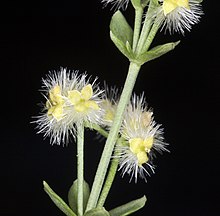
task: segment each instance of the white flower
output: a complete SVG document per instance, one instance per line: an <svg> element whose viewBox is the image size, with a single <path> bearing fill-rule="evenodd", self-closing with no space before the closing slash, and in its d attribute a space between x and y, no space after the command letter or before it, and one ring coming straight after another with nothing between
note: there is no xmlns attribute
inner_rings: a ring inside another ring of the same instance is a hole
<svg viewBox="0 0 220 216"><path fill-rule="evenodd" d="M165 28L165 31L168 30L170 34L177 32L181 33L184 35L185 30L189 31L191 30L191 26L198 23L202 14L203 14L201 7L201 5L198 0L161 0L160 14L161 18L162 25L162 29Z"/></svg>
<svg viewBox="0 0 220 216"><path fill-rule="evenodd" d="M115 8L117 10L121 9L125 10L127 8L129 1L130 0L104 0L100 1L105 4L103 5L106 6L110 3L112 5L112 9Z"/></svg>
<svg viewBox="0 0 220 216"><path fill-rule="evenodd" d="M163 134L163 130L160 125L156 124L156 123L153 119L153 113L151 109L148 109L143 95L140 97L134 95L125 113L120 133L124 140L123 145L117 145L116 150L119 154L119 170L122 170L122 176L127 172L131 176L131 180L134 176L136 183L138 176L146 180L146 175L149 175L154 172L153 160L156 155L156 152L162 153L164 151L168 151L165 146L167 145L164 141Z"/></svg>
<svg viewBox="0 0 220 216"><path fill-rule="evenodd" d="M49 136L51 144L67 144L69 140L70 136L75 137L76 130L75 128L75 124L80 122L81 123L85 122L98 124L100 122L101 114L101 110L99 106L101 100L99 97L102 93L97 86L93 80L92 84L89 83L90 79L86 80L87 74L78 75L77 71L72 73L63 68L58 72L50 72L46 79L43 79L43 92L46 102L43 106L42 113L38 116L36 121L34 122L38 124L39 133L44 133L45 137Z"/></svg>

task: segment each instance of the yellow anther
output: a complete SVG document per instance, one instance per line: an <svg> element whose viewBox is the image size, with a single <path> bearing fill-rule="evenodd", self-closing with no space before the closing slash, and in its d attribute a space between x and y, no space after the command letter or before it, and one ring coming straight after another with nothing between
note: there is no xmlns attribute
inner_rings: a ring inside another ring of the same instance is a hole
<svg viewBox="0 0 220 216"><path fill-rule="evenodd" d="M165 16L174 10L178 7L182 7L188 9L190 9L189 4L189 0L164 0L163 4L163 8L164 14Z"/></svg>

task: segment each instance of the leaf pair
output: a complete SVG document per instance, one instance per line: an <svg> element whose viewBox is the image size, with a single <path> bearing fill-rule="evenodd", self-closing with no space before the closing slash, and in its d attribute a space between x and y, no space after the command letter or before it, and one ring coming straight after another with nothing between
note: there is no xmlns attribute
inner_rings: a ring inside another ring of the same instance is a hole
<svg viewBox="0 0 220 216"><path fill-rule="evenodd" d="M117 11L113 16L111 20L110 27L110 35L111 39L122 54L126 56L131 62L135 62L140 65L157 58L174 49L177 44L178 46L179 42L174 42L168 43L161 45L155 47L150 50L143 53L137 54L132 51L133 30L132 29L121 12Z"/></svg>
<svg viewBox="0 0 220 216"><path fill-rule="evenodd" d="M63 199L58 196L50 187L45 181L43 183L45 192L46 192L54 203L65 215L70 216L76 216L78 215L74 212L77 212L77 180L75 180L70 188L68 195L69 207L63 200ZM85 213L84 216L124 216L129 215L137 211L143 207L145 205L146 201L146 197L144 195L142 198L135 200L121 206L115 208L109 211L110 212L106 211L104 207L98 208L93 209ZM84 181L83 189L84 199L84 212L90 193L89 185Z"/></svg>

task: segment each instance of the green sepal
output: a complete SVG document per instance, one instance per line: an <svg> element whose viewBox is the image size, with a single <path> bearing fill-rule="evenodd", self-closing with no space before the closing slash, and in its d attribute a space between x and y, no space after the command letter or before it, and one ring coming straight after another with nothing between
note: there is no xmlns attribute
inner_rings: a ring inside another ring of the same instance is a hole
<svg viewBox="0 0 220 216"><path fill-rule="evenodd" d="M145 53L140 54L137 58L137 61L141 63L142 64L146 63L147 62L157 58L161 56L174 49L180 42L181 41L176 41L178 42L165 43L167 44L160 45L155 47L150 50L145 52Z"/></svg>
<svg viewBox="0 0 220 216"><path fill-rule="evenodd" d="M127 22L125 18L121 12L120 11L116 11L112 17L110 24L110 36L112 40L118 49L128 58L130 58L132 55L127 49L126 45L128 42L131 47L132 45L133 35L133 31L129 24Z"/></svg>
<svg viewBox="0 0 220 216"><path fill-rule="evenodd" d="M143 197L132 201L128 203L113 209L110 211L109 212L110 216L124 216L129 215L137 211L143 207L144 207L145 204L147 199L146 200L146 196L143 196Z"/></svg>
<svg viewBox="0 0 220 216"><path fill-rule="evenodd" d="M69 205L74 212L78 212L77 207L77 196L78 192L76 191L78 191L77 184L77 180L75 180L69 190L68 195L68 199ZM84 213L87 204L90 193L90 189L88 183L85 181L84 180L83 187L83 211Z"/></svg>
<svg viewBox="0 0 220 216"><path fill-rule="evenodd" d="M106 211L104 207L100 207L102 208L98 208L92 209L85 213L84 216L110 216L110 214Z"/></svg>
<svg viewBox="0 0 220 216"><path fill-rule="evenodd" d="M65 202L55 193L45 181L43 181L43 184L45 192L46 192L54 203L62 212L68 216L77 216Z"/></svg>

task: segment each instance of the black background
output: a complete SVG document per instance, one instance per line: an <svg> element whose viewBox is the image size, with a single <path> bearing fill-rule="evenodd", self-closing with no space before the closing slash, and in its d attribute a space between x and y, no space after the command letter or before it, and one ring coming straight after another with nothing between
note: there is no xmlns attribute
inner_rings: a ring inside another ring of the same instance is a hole
<svg viewBox="0 0 220 216"><path fill-rule="evenodd" d="M79 70L98 77L101 84L104 80L110 85L122 86L125 79L129 62L119 52L110 40L109 35L109 24L112 13L110 7L103 9L100 1L73 1L48 1L43 3L31 1L24 3L19 2L1 7L1 19L0 23L1 33L0 45L1 55L1 113L0 188L0 215L37 215L64 215L53 204L43 190L42 181L46 180L57 193L66 201L68 189L76 176L76 152L75 145L71 143L68 147L56 146L51 146L48 139L43 140L43 135L36 135L35 125L31 124L32 116L38 115L40 109L38 104L43 98L38 90L41 88L41 78L45 76L49 70L59 70L60 66L75 70ZM220 215L219 198L219 138L220 78L219 69L220 65L219 54L219 7L217 1L204 1L203 6L205 14L199 24L193 27L192 31L183 36L176 34L172 36L158 32L153 44L160 44L171 41L181 40L181 44L173 51L166 55L143 66L135 87L135 92L139 94L144 91L150 107L153 107L156 121L162 124L165 129L166 141L170 143L170 153L159 156L155 162L157 166L156 173L149 179L146 185L141 179L137 184L130 182L127 176L123 178L118 173L105 207L109 209L146 194L148 200L146 206L134 215L166 216L181 215L187 216ZM94 133L86 132L86 169L85 178L91 185L103 144L98 142L94 137ZM132 26L133 20L133 11L130 5L124 13Z"/></svg>

